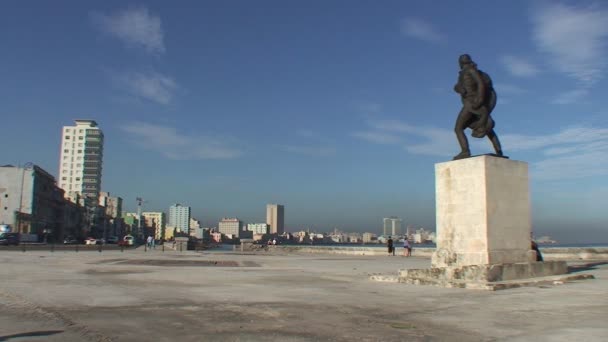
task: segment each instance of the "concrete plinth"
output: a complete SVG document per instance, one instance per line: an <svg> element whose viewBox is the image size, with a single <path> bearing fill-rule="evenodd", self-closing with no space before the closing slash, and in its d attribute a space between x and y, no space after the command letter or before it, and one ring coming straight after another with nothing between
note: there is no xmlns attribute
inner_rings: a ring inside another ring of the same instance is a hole
<svg viewBox="0 0 608 342"><path fill-rule="evenodd" d="M436 180L437 249L432 258L432 267L457 267L471 265L484 265L527 262L534 261L534 254L530 252L530 236L531 228L527 163L485 155L454 161L440 163L435 166Z"/></svg>
<svg viewBox="0 0 608 342"><path fill-rule="evenodd" d="M567 273L567 265L564 261L536 262L536 254L531 249L530 233L531 229L530 204L528 182L528 168L526 163L502 158L484 155L460 160L436 164L436 194L437 248L432 257L432 267L428 269L400 270L398 280L403 283L432 285L493 290L535 284L542 280L553 281L567 281L569 277L558 277Z"/></svg>

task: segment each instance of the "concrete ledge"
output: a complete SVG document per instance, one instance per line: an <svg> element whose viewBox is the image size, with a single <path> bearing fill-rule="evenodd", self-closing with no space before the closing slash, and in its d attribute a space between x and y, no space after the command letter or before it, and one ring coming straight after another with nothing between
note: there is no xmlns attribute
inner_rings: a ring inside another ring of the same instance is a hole
<svg viewBox="0 0 608 342"><path fill-rule="evenodd" d="M271 252L314 254L332 254L345 255L368 256L388 255L386 248L377 247L319 246L282 245L280 246L272 246ZM578 260L608 260L608 247L545 247L540 249L543 256L546 261L561 260L567 260L571 261ZM413 246L412 256L417 257L430 258L434 252L436 248L428 247L417 247ZM399 255L403 253L403 249L398 246L395 254Z"/></svg>

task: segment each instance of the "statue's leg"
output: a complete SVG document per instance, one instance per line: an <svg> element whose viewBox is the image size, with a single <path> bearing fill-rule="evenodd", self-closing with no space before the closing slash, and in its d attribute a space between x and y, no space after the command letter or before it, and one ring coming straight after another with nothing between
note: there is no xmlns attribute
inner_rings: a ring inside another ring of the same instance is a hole
<svg viewBox="0 0 608 342"><path fill-rule="evenodd" d="M461 148L461 152L453 158L454 160L459 159L470 157L470 151L468 141L464 131L467 127L471 119L472 119L473 113L470 112L463 107L460 112L456 121L454 130L459 144Z"/></svg>
<svg viewBox="0 0 608 342"><path fill-rule="evenodd" d="M493 129L491 129L487 134L487 135L491 142L497 155L499 156L503 156L503 154L501 146L499 139L497 135Z"/></svg>

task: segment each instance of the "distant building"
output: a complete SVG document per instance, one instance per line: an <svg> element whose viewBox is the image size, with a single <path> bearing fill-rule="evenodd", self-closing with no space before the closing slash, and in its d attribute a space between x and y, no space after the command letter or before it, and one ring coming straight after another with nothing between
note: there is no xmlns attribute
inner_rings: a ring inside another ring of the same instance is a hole
<svg viewBox="0 0 608 342"><path fill-rule="evenodd" d="M122 217L125 225L125 233L128 234L134 234L137 232L137 228L139 224L139 218L138 220L139 215L137 213L133 213L125 212Z"/></svg>
<svg viewBox="0 0 608 342"><path fill-rule="evenodd" d="M189 235L194 236L199 233L198 230L201 229L200 221L199 221L196 219L191 217L189 223Z"/></svg>
<svg viewBox="0 0 608 342"><path fill-rule="evenodd" d="M400 218L393 216L386 218L383 219L383 235L386 236L390 235L394 236L402 234L401 233L401 225L402 221Z"/></svg>
<svg viewBox="0 0 608 342"><path fill-rule="evenodd" d="M174 226L167 225L165 228L164 238L165 240L169 240L175 237L175 233L176 229Z"/></svg>
<svg viewBox="0 0 608 342"><path fill-rule="evenodd" d="M65 191L65 196L73 201L79 197L98 199L100 194L102 174L102 169L104 136L94 120L75 120L75 126L64 126L62 131L61 150L59 165L59 187Z"/></svg>
<svg viewBox="0 0 608 342"><path fill-rule="evenodd" d="M253 234L268 234L269 232L269 225L265 223L253 223L251 224L247 224L247 230L253 232Z"/></svg>
<svg viewBox="0 0 608 342"><path fill-rule="evenodd" d="M108 217L113 218L118 218L122 217L122 205L123 199L120 197L112 197L109 192L100 192L99 199L99 205L105 208L105 213Z"/></svg>
<svg viewBox="0 0 608 342"><path fill-rule="evenodd" d="M10 226L13 232L53 236L58 239L63 237L64 223L64 210L65 206L64 191L56 186L55 179L50 173L35 165L24 167L17 167L10 165L0 167L0 224L5 224ZM76 208L70 213L77 216L82 212Z"/></svg>
<svg viewBox="0 0 608 342"><path fill-rule="evenodd" d="M175 227L179 231L185 233L189 232L191 209L190 207L184 206L178 203L171 206L169 212L169 220L168 224Z"/></svg>
<svg viewBox="0 0 608 342"><path fill-rule="evenodd" d="M266 223L269 225L270 229L269 234L284 234L284 206L279 204L268 204L267 207Z"/></svg>
<svg viewBox="0 0 608 342"><path fill-rule="evenodd" d="M377 238L376 234L375 234L367 232L365 233L363 233L362 238L363 243L370 243L377 242Z"/></svg>
<svg viewBox="0 0 608 342"><path fill-rule="evenodd" d="M165 213L161 212L142 212L142 219L144 222L146 227L150 229L154 234L154 238L158 240L167 238L164 235L166 224L166 220Z"/></svg>
<svg viewBox="0 0 608 342"><path fill-rule="evenodd" d="M242 227L242 221L241 221L237 218L223 218L218 224L218 228L219 232L225 235L230 235L234 237L239 237Z"/></svg>
<svg viewBox="0 0 608 342"><path fill-rule="evenodd" d="M221 243L222 241L222 233L218 232L212 232L210 233L211 239L212 241L217 243Z"/></svg>

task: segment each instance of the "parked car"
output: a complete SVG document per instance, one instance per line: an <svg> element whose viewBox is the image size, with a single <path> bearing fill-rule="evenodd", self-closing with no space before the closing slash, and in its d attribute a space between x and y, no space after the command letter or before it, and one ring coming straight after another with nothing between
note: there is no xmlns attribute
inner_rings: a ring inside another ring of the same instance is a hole
<svg viewBox="0 0 608 342"><path fill-rule="evenodd" d="M0 245L19 245L20 239L20 234L18 233L3 233L1 234L0 235Z"/></svg>
<svg viewBox="0 0 608 342"><path fill-rule="evenodd" d="M126 235L125 237L124 235L123 241L125 246L131 246L135 244L135 238L131 235Z"/></svg>
<svg viewBox="0 0 608 342"><path fill-rule="evenodd" d="M106 243L110 244L114 244L118 243L119 240L118 237L114 236L111 236L107 238Z"/></svg>
<svg viewBox="0 0 608 342"><path fill-rule="evenodd" d="M76 238L72 237L68 237L64 239L63 243L66 244L78 244L79 242Z"/></svg>
<svg viewBox="0 0 608 342"><path fill-rule="evenodd" d="M90 237L86 239L85 242L86 245L96 245L97 243L97 239Z"/></svg>

